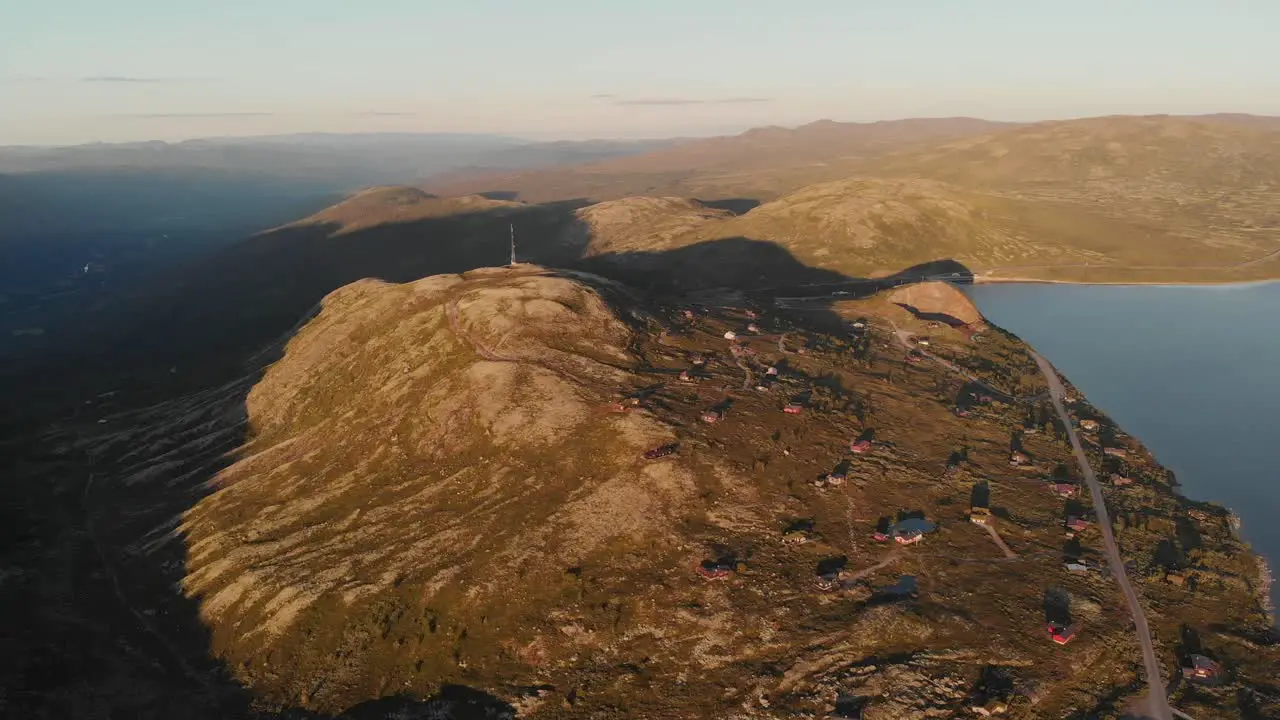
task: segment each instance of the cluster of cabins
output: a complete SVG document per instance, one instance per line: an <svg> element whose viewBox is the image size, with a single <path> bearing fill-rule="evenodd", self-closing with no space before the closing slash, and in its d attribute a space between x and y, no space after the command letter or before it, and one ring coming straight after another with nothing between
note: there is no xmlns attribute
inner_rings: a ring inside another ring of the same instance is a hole
<svg viewBox="0 0 1280 720"><path fill-rule="evenodd" d="M935 526L922 518L907 518L894 523L883 517L871 537L877 542L911 545L920 543ZM733 557L702 561L694 571L708 581L724 580L746 568ZM831 590L841 586L845 577L843 558L836 565L827 560L820 564L815 574L815 585L821 590ZM1076 638L1083 626L1077 623L1048 623L1047 630L1052 642L1064 646ZM786 545L805 544L813 539L812 527L790 527L782 534L781 542ZM818 488L839 487L847 481L847 473L837 470L816 477L811 484ZM1068 516L1064 524L1069 537L1089 529L1093 523L1084 517ZM1079 488L1075 483L1049 482L1048 489L1061 498L1075 497ZM991 524L992 513L988 507L976 505L970 508L969 521L986 526ZM1012 467L1031 469L1036 466L1032 457L1020 450L1010 452L1009 462ZM849 453L860 454L870 453L874 445L869 433L850 442ZM721 406L703 411L699 419L706 423L717 423L724 419L728 406ZM979 716L991 716L1003 713L1005 709L999 701L973 707ZM723 335L736 357L747 353L737 342L740 333L727 330ZM1184 673L1214 673L1216 666L1206 659L1192 664ZM673 443L655 448L645 453L646 458L659 458L675 452L678 446ZM801 401L791 400L781 410L788 415L801 415L806 407ZM1088 572L1091 566L1077 560L1071 560L1064 565L1069 572ZM762 383L757 389L764 390L778 375L777 367L769 367ZM1108 447L1102 451L1109 457L1124 458L1128 454L1124 448ZM1099 429L1099 421L1088 419L1078 423L1083 431L1094 432ZM1114 485L1130 484L1133 480L1113 472L1110 479ZM913 348L906 359L911 363L923 358L923 354ZM753 322L746 327L747 333L760 333L760 327ZM682 382L696 379L689 370L680 374ZM860 320L854 327L859 332L865 331L866 324ZM694 366L704 366L705 358L694 357ZM976 402L992 402L991 397L975 397ZM927 339L916 344L927 346Z"/></svg>

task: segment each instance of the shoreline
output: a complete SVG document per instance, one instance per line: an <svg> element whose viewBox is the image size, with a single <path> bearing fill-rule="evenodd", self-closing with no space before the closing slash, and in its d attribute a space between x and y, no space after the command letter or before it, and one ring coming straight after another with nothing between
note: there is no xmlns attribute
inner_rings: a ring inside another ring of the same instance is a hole
<svg viewBox="0 0 1280 720"><path fill-rule="evenodd" d="M1244 287L1261 286L1280 283L1280 278L1260 280L1234 281L1082 281L1043 279L1019 277L997 277L983 276L975 274L972 285L1001 284L1035 284L1058 285L1103 286L1142 286L1165 287Z"/></svg>

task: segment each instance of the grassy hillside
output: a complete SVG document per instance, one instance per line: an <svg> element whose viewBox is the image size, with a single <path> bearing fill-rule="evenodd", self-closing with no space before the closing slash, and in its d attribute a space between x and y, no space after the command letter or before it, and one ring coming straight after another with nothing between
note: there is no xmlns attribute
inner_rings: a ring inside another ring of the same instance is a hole
<svg viewBox="0 0 1280 720"><path fill-rule="evenodd" d="M588 255L613 255L626 262L621 253L657 253L720 240L745 239L777 244L804 264L853 277L884 276L923 263L954 259L982 277L1023 274L1045 276L1076 271L1098 280L1121 279L1159 261L1197 266L1184 269L1152 268L1152 277L1186 276L1200 279L1266 276L1280 264L1264 262L1230 271L1198 269L1201 264L1238 262L1239 248L1218 248L1151 222L1110 215L1085 205L1031 200L1002 194L977 192L930 180L861 178L813 185L736 216L710 211L690 212L688 204L633 197L586 208L577 213L589 236ZM632 222L623 207L644 207L648 214L643 222ZM1159 255L1153 257L1152 244L1159 243ZM652 218L658 207L670 212Z"/></svg>
<svg viewBox="0 0 1280 720"><path fill-rule="evenodd" d="M824 122L790 131L769 128L613 162L508 178L507 189L537 197L614 197L625 194L766 200L765 204L737 218L694 212L667 201L668 215L649 208L635 226L587 213L582 217L591 231L593 252L656 251L723 237L776 242L809 263L851 274L893 272L922 261L957 259L986 278L1036 278L1087 281L1230 281L1280 277L1280 123L1249 116L1155 117L1098 118L1025 125L976 134L981 124L928 125L937 136L947 128L965 137L929 143L902 125L850 126ZM623 200L634 207L651 200Z"/></svg>
<svg viewBox="0 0 1280 720"><path fill-rule="evenodd" d="M1071 482L1070 451L1036 399L1046 387L1021 341L996 329L933 327L881 296L794 315L729 307L697 312L674 297L662 304L602 278L528 266L432 277L401 285L365 280L331 293L263 374L148 408L55 429L51 459L22 468L23 476L77 489L113 572L126 574L132 610L191 655L190 676L214 659L261 710L298 707L330 712L390 694L424 699L451 685L468 688L525 717L816 717L865 705L868 717L952 716L991 698L1007 698L1012 719L1118 715L1137 681L1137 652L1116 586L1098 571L1072 575L1061 564L1065 552L1097 564L1100 540L1092 529L1063 545L1065 514L1088 515L1088 499L1065 501L1047 490L1048 477ZM1254 559L1231 534L1224 510L1177 497L1166 471L1128 439L1130 487L1108 489L1109 501L1124 509L1122 540L1158 632L1161 664L1174 669L1190 635L1233 673L1221 688L1183 689L1178 704L1196 717L1263 718L1277 708L1265 694L1278 649L1262 642L1266 618L1252 590ZM76 618L116 606L107 578L89 576L60 611L60 635L82 663L115 662L102 684L65 690L119 708L137 707L153 679L184 687L186 667L170 661L172 678L155 677L134 623L125 626L141 660L117 652L108 628ZM1024 403L979 399L966 376L939 363L906 363L895 331L929 334L932 352ZM871 537L880 519L924 518L937 526L918 547L880 544ZM1064 615L1083 623L1082 636L1065 648L1049 642L1044 622ZM1162 581L1172 561L1201 578L1196 592ZM1007 551L967 515L974 502L986 507ZM93 492L81 491L80 456L93 457ZM57 595L59 582L21 584L23 592ZM49 553L85 534L52 531ZM1011 443L1030 456L1025 468L1009 465ZM869 452L849 452L854 438L873 439ZM857 317L869 325L862 341L849 335ZM714 580L697 573L703 562L718 563ZM727 329L742 334L735 353L723 337ZM1082 404L1112 437L1111 422Z"/></svg>

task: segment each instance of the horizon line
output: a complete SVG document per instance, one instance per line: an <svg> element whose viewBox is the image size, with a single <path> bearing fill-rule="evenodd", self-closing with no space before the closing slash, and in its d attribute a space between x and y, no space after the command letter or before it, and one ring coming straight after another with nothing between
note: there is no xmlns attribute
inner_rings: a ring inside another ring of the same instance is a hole
<svg viewBox="0 0 1280 720"><path fill-rule="evenodd" d="M724 126L680 132L633 133L566 131L509 131L411 130L365 130L342 131L309 130L247 134L198 135L179 139L94 140L68 143L0 143L0 149L52 150L96 146L121 146L145 144L179 145L187 142L228 141L315 136L349 137L382 135L387 136L441 136L502 138L533 143L553 142L630 141L689 139L703 139L717 137L731 137L755 130L774 128L793 130L821 123L832 123L852 125L870 125L925 120L971 120L1017 126L1114 118L1178 118L1190 120L1220 118L1280 119L1280 115L1223 111L1206 113L1116 113L1044 118L1036 120L1003 120L971 115L919 115L870 120L841 120L825 117L794 125L786 124L742 125L738 131L727 131ZM193 117L193 115L156 113L146 116L150 119ZM258 117L270 113L252 113Z"/></svg>

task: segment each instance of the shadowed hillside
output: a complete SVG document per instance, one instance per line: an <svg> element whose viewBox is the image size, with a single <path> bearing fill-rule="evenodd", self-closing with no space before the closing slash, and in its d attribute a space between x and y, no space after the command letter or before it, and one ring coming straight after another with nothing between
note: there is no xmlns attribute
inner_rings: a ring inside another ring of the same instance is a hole
<svg viewBox="0 0 1280 720"><path fill-rule="evenodd" d="M29 405L9 410L26 412L37 406L70 406L103 391L148 389L158 397L178 389L188 389L236 376L246 358L305 318L327 292L365 277L404 282L443 272L460 272L480 267L505 265L509 261L512 226L520 240L524 259L564 265L582 253L572 242L582 234L571 232L575 202L537 206L478 198L438 199L408 188L383 188L363 192L309 218L249 238L80 313L75 321L49 330L49 350L6 365L4 380L24 386Z"/></svg>

